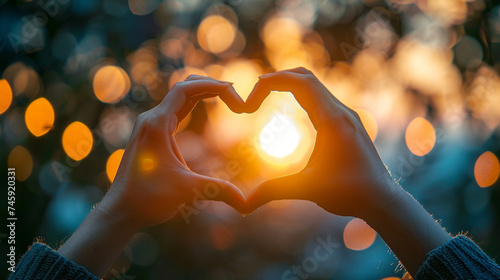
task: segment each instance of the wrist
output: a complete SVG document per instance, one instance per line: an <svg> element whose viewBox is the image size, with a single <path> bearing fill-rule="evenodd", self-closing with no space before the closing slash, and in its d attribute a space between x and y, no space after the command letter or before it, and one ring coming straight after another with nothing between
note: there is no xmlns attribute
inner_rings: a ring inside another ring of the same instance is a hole
<svg viewBox="0 0 500 280"><path fill-rule="evenodd" d="M110 231L120 231L124 233L133 235L134 234L141 231L144 228L140 226L131 218L127 215L122 215L118 213L115 209L111 207L107 204L100 202L94 209L89 217L100 223L104 226Z"/></svg>
<svg viewBox="0 0 500 280"><path fill-rule="evenodd" d="M380 202L378 206L372 208L372 211L363 218L384 240L396 255L411 275L415 275L426 258L427 253L449 241L451 237L418 202L398 184L392 180L386 187L390 192L386 199Z"/></svg>
<svg viewBox="0 0 500 280"><path fill-rule="evenodd" d="M132 233L134 234L144 229L146 227L141 225L141 222L131 210L132 207L127 207L126 203L121 199L116 196L114 192L108 192L104 198L97 205L91 213L96 215L96 218L107 224L111 228L121 229L125 232Z"/></svg>
<svg viewBox="0 0 500 280"><path fill-rule="evenodd" d="M139 229L132 227L124 220L118 219L100 205L97 205L72 235L57 251L63 256L81 266L85 267L92 273L97 276L102 276L118 256L124 247Z"/></svg>
<svg viewBox="0 0 500 280"><path fill-rule="evenodd" d="M367 194L365 201L365 211L358 217L369 223L373 223L380 219L382 219L397 209L402 202L404 200L408 197L412 198L410 194L407 192L387 173L373 181L367 189L371 190Z"/></svg>

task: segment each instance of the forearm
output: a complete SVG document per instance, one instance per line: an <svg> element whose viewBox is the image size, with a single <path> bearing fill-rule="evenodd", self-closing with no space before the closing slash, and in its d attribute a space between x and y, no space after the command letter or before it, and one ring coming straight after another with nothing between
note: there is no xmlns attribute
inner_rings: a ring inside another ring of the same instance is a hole
<svg viewBox="0 0 500 280"><path fill-rule="evenodd" d="M410 274L415 276L418 270L426 259L429 252L439 247L452 239L452 238L419 203L407 192L402 189L386 206L372 212L372 214L364 218L369 225L377 231L402 263ZM389 184L396 184L392 180Z"/></svg>
<svg viewBox="0 0 500 280"><path fill-rule="evenodd" d="M61 255L71 260L77 264L85 267L92 273L97 276L102 277L107 270L118 256L124 247L137 231L137 229L132 228L127 224L118 220L98 205L87 217L76 231L72 235L57 251Z"/></svg>

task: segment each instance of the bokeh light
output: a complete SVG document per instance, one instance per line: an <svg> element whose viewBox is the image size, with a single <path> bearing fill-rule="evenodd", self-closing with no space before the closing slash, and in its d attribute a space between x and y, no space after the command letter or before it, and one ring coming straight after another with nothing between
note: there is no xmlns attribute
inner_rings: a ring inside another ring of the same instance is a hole
<svg viewBox="0 0 500 280"><path fill-rule="evenodd" d="M139 166L140 170L144 173L149 173L156 170L156 169L158 165L158 161L157 157L153 154L149 153L144 153L146 154L139 155Z"/></svg>
<svg viewBox="0 0 500 280"><path fill-rule="evenodd" d="M375 240L377 233L364 221L358 218L354 218L347 224L344 230L343 236L345 245L349 249L358 251L366 249L372 245Z"/></svg>
<svg viewBox="0 0 500 280"><path fill-rule="evenodd" d="M55 117L54 109L51 104L47 99L43 98L38 98L31 103L27 108L25 114L25 122L28 129L33 135L39 137L47 133L52 127L54 123Z"/></svg>
<svg viewBox="0 0 500 280"><path fill-rule="evenodd" d="M123 99L130 89L131 84L130 79L128 75L121 67L108 65L100 68L95 74L93 81L93 86L94 92L97 98L103 102L108 103L115 103Z"/></svg>
<svg viewBox="0 0 500 280"><path fill-rule="evenodd" d="M32 172L34 163L31 154L27 149L22 146L15 146L10 152L7 160L9 168L15 168L15 176L18 181L25 181L29 177Z"/></svg>
<svg viewBox="0 0 500 280"><path fill-rule="evenodd" d="M230 81L234 83L233 86L238 94L242 97L243 100L246 100L258 80L258 77L264 73L260 65L256 62L252 60L240 59L236 59L228 62L224 67L220 68L222 72L220 79L226 81ZM218 69L212 66L210 69L212 70L212 73L220 69Z"/></svg>
<svg viewBox="0 0 500 280"><path fill-rule="evenodd" d="M436 140L436 134L434 128L430 122L423 118L417 117L411 121L406 130L405 137L406 143L409 150L414 154L418 156L423 156L430 152L433 148L435 144Z"/></svg>
<svg viewBox="0 0 500 280"><path fill-rule="evenodd" d="M93 145L93 137L91 132L89 128L84 124L80 122L76 121L67 126L64 132L62 138L62 142L63 148L67 155L72 159L76 161L79 161L83 159L89 154L92 149Z"/></svg>
<svg viewBox="0 0 500 280"><path fill-rule="evenodd" d="M261 37L267 48L276 51L294 50L298 48L301 44L303 33L301 25L295 20L290 18L282 17L274 17L266 21L265 25L262 31Z"/></svg>
<svg viewBox="0 0 500 280"><path fill-rule="evenodd" d="M375 118L369 111L362 109L356 109L355 111L357 112L360 118L362 123L370 138L373 142L376 139L378 131L378 126L377 122Z"/></svg>
<svg viewBox="0 0 500 280"><path fill-rule="evenodd" d="M235 38L237 29L230 21L223 17L218 15L211 15L202 20L198 28L197 38L200 45L205 51L217 54L221 53L227 50L232 44Z"/></svg>
<svg viewBox="0 0 500 280"><path fill-rule="evenodd" d="M110 155L107 161L106 166L106 171L108 178L111 182L113 182L119 167L122 157L123 157L124 149L118 149Z"/></svg>
<svg viewBox="0 0 500 280"><path fill-rule="evenodd" d="M43 88L42 80L37 72L32 68L28 66L21 62L16 62L8 66L3 73L2 77L8 81L13 91L14 96L25 97L30 98L34 98L39 95Z"/></svg>
<svg viewBox="0 0 500 280"><path fill-rule="evenodd" d="M10 106L12 101L13 96L12 95L12 91L10 86L7 80L1 78L0 83L0 114L4 113Z"/></svg>
<svg viewBox="0 0 500 280"><path fill-rule="evenodd" d="M221 224L214 224L210 229L210 236L212 240L212 243L215 248L219 250L227 250L233 245L236 240L236 230L234 226Z"/></svg>
<svg viewBox="0 0 500 280"><path fill-rule="evenodd" d="M160 1L158 0L128 0L128 2L129 8L132 13L136 15L143 16L152 13L157 7Z"/></svg>
<svg viewBox="0 0 500 280"><path fill-rule="evenodd" d="M494 184L497 180L499 176L500 172L500 164L498 158L494 154L489 151L486 151L477 159L474 168L474 173L477 184L481 187L488 187Z"/></svg>

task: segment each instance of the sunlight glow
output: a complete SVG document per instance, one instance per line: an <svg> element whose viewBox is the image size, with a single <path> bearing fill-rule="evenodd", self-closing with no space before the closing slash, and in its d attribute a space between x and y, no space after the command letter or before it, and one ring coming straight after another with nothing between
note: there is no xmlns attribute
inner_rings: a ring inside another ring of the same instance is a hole
<svg viewBox="0 0 500 280"><path fill-rule="evenodd" d="M264 127L261 131L259 141L262 148L267 154L277 158L283 158L293 153L297 148L301 139L301 135L296 125L295 121L291 118L282 114L278 113L273 115L271 119Z"/></svg>
<svg viewBox="0 0 500 280"><path fill-rule="evenodd" d="M63 134L62 139L63 148L67 155L72 159L77 161L81 160L87 156L90 152L93 146L93 137L91 132L88 127L84 124L77 121L70 124L65 130Z"/></svg>
<svg viewBox="0 0 500 280"><path fill-rule="evenodd" d="M480 156L477 160L474 167L474 173L476 181L480 187L488 187L494 184L497 180L500 174L500 164L498 158L494 154L489 151L487 151Z"/></svg>
<svg viewBox="0 0 500 280"><path fill-rule="evenodd" d="M52 127L55 119L55 115L54 110L51 104L47 99L43 98L38 98L30 104L26 110L25 115L25 119L26 125L28 129L34 136L39 137L47 133Z"/></svg>

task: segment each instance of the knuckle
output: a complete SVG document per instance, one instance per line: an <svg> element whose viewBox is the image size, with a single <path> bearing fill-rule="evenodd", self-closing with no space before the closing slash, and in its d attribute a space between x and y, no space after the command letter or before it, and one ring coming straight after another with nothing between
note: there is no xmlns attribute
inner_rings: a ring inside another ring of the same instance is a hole
<svg viewBox="0 0 500 280"><path fill-rule="evenodd" d="M199 76L201 75L191 74L186 78L186 80L190 80L197 79L198 78L202 76Z"/></svg>
<svg viewBox="0 0 500 280"><path fill-rule="evenodd" d="M297 70L299 70L303 72L306 72L312 74L312 72L308 69L304 67L300 66L302 67L298 67Z"/></svg>
<svg viewBox="0 0 500 280"><path fill-rule="evenodd" d="M355 111L349 108L347 108L349 114L350 113L357 121L361 122L361 119L358 113Z"/></svg>
<svg viewBox="0 0 500 280"><path fill-rule="evenodd" d="M147 111L142 113L141 113L137 116L136 121L137 123L141 123L146 119Z"/></svg>
<svg viewBox="0 0 500 280"><path fill-rule="evenodd" d="M306 74L302 76L305 81L312 83L318 83L319 81L314 75L309 73L310 74Z"/></svg>
<svg viewBox="0 0 500 280"><path fill-rule="evenodd" d="M138 115L137 119L136 120L136 125L139 127L149 127L151 124L149 113L149 110Z"/></svg>
<svg viewBox="0 0 500 280"><path fill-rule="evenodd" d="M183 86L185 83L184 81L178 81L180 82L176 82L172 87L172 90Z"/></svg>

